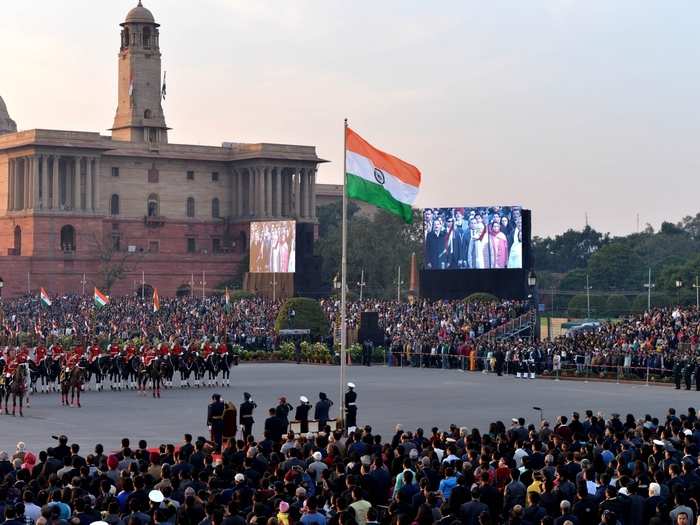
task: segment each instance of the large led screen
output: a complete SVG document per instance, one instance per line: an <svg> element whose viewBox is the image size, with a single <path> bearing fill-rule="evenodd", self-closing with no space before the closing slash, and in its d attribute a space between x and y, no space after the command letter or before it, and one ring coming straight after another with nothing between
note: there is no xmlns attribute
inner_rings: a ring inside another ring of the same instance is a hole
<svg viewBox="0 0 700 525"><path fill-rule="evenodd" d="M479 207L429 208L424 209L425 268L432 270L482 269L521 269L523 248L522 218L520 206L483 206Z"/></svg>
<svg viewBox="0 0 700 525"><path fill-rule="evenodd" d="M295 273L295 233L296 225L295 221L271 221L269 222L251 222L250 243L250 259L249 272L254 273Z"/></svg>

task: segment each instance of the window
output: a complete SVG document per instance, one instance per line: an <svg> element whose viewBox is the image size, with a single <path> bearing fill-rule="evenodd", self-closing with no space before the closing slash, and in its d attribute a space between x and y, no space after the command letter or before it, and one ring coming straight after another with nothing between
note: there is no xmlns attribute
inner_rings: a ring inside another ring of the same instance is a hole
<svg viewBox="0 0 700 525"><path fill-rule="evenodd" d="M149 253L159 253L159 241L157 240L151 240L153 241L149 241L149 245L148 248Z"/></svg>
<svg viewBox="0 0 700 525"><path fill-rule="evenodd" d="M152 112L150 109L146 109L144 113L144 118L147 119L151 119L152 117Z"/></svg>
<svg viewBox="0 0 700 525"><path fill-rule="evenodd" d="M155 162L150 169L148 171L148 182L151 183L158 183L159 181L159 171L155 166Z"/></svg>
<svg viewBox="0 0 700 525"><path fill-rule="evenodd" d="M196 242L194 237L188 237L187 240L187 253L195 253L196 251Z"/></svg>
<svg viewBox="0 0 700 525"><path fill-rule="evenodd" d="M17 256L21 256L21 248L22 234L20 226L16 224L14 231L14 250L13 254Z"/></svg>
<svg viewBox="0 0 700 525"><path fill-rule="evenodd" d="M159 217L159 199L157 194L152 194L148 196L147 205L147 213L148 217Z"/></svg>
<svg viewBox="0 0 700 525"><path fill-rule="evenodd" d="M217 172L212 172L211 177L213 182L217 182L219 179L219 173Z"/></svg>
<svg viewBox="0 0 700 525"><path fill-rule="evenodd" d="M114 193L111 197L110 202L110 215L114 216L119 215L120 211L120 206L119 195L115 194Z"/></svg>
<svg viewBox="0 0 700 525"><path fill-rule="evenodd" d="M220 208L219 199L217 198L213 198L211 207L212 213L212 217L216 219L220 217Z"/></svg>
<svg viewBox="0 0 700 525"><path fill-rule="evenodd" d="M145 27L143 30L143 47L147 49L151 48L151 31L149 27Z"/></svg>
<svg viewBox="0 0 700 525"><path fill-rule="evenodd" d="M75 233L75 228L71 225L66 225L61 228L60 233L60 239L61 247L62 251L67 252L73 252L76 250Z"/></svg>
<svg viewBox="0 0 700 525"><path fill-rule="evenodd" d="M187 176L187 180L194 180L194 171L187 171L186 178Z"/></svg>
<svg viewBox="0 0 700 525"><path fill-rule="evenodd" d="M221 239L217 238L213 238L212 241L212 253L217 254L217 253L221 253Z"/></svg>
<svg viewBox="0 0 700 525"><path fill-rule="evenodd" d="M195 201L193 197L188 197L186 203L186 213L187 217L194 217L195 215Z"/></svg>
<svg viewBox="0 0 700 525"><path fill-rule="evenodd" d="M119 177L120 175L120 171L119 167L112 167L111 171L112 177Z"/></svg>
<svg viewBox="0 0 700 525"><path fill-rule="evenodd" d="M120 251L120 235L119 233L115 233L113 232L111 237L112 239L112 250L115 251Z"/></svg>

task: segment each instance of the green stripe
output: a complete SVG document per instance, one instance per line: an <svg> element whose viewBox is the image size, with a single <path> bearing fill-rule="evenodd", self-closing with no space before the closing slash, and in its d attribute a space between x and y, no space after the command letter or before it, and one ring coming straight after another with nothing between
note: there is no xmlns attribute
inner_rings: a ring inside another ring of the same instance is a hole
<svg viewBox="0 0 700 525"><path fill-rule="evenodd" d="M403 203L397 200L382 186L368 181L351 173L347 173L346 182L347 196L350 198L367 202L381 208L402 218L406 223L411 224L413 220L413 213L411 205Z"/></svg>

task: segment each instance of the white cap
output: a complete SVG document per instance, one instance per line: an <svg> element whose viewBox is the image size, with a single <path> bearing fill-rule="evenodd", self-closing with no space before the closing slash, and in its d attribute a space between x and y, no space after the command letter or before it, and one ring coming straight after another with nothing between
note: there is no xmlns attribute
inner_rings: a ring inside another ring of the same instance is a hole
<svg viewBox="0 0 700 525"><path fill-rule="evenodd" d="M234 480L237 482L242 482L245 480L245 476L243 474L239 473L235 475Z"/></svg>
<svg viewBox="0 0 700 525"><path fill-rule="evenodd" d="M322 460L322 456L321 452L318 451L313 453L313 457L316 461L320 461Z"/></svg>
<svg viewBox="0 0 700 525"><path fill-rule="evenodd" d="M163 502L164 498L164 497L163 493L159 490L154 490L150 491L148 496L150 501L154 502L155 503L159 503Z"/></svg>
<svg viewBox="0 0 700 525"><path fill-rule="evenodd" d="M654 439L652 443L658 446L664 446L664 441L656 439Z"/></svg>
<svg viewBox="0 0 700 525"><path fill-rule="evenodd" d="M691 436L693 434L692 430L688 429L686 429L685 428L684 433L687 436Z"/></svg>
<svg viewBox="0 0 700 525"><path fill-rule="evenodd" d="M89 525L110 525L107 522L103 521L99 520L101 521L97 521L91 522L91 524Z"/></svg>
<svg viewBox="0 0 700 525"><path fill-rule="evenodd" d="M355 388L355 384L351 382L348 382L347 385L348 387L353 389Z"/></svg>
<svg viewBox="0 0 700 525"><path fill-rule="evenodd" d="M309 401L307 397L302 395L301 397L300 395L300 401L303 403L308 403Z"/></svg>

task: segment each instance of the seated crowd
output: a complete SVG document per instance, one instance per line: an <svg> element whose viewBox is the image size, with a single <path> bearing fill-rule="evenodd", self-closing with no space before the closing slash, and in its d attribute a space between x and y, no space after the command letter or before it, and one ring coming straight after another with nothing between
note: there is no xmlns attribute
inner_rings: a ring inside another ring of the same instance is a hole
<svg viewBox="0 0 700 525"><path fill-rule="evenodd" d="M527 424L523 418L515 418L507 425L498 420L482 431L453 425L446 429L405 431L400 427L386 440L367 425L345 435L328 427L316 435L288 435L276 442L267 437L228 441L219 455L206 439L186 435L183 443L150 449L144 440L133 447L127 438L112 451L99 443L88 455L62 435L56 445L34 454L21 442L14 453L0 452L0 513L6 525L89 524L100 520L111 525L177 524L222 525L378 525L500 525L684 525L696 523L700 506L700 420L693 408L680 415L671 408L663 418L593 414L560 416L556 423Z"/></svg>

